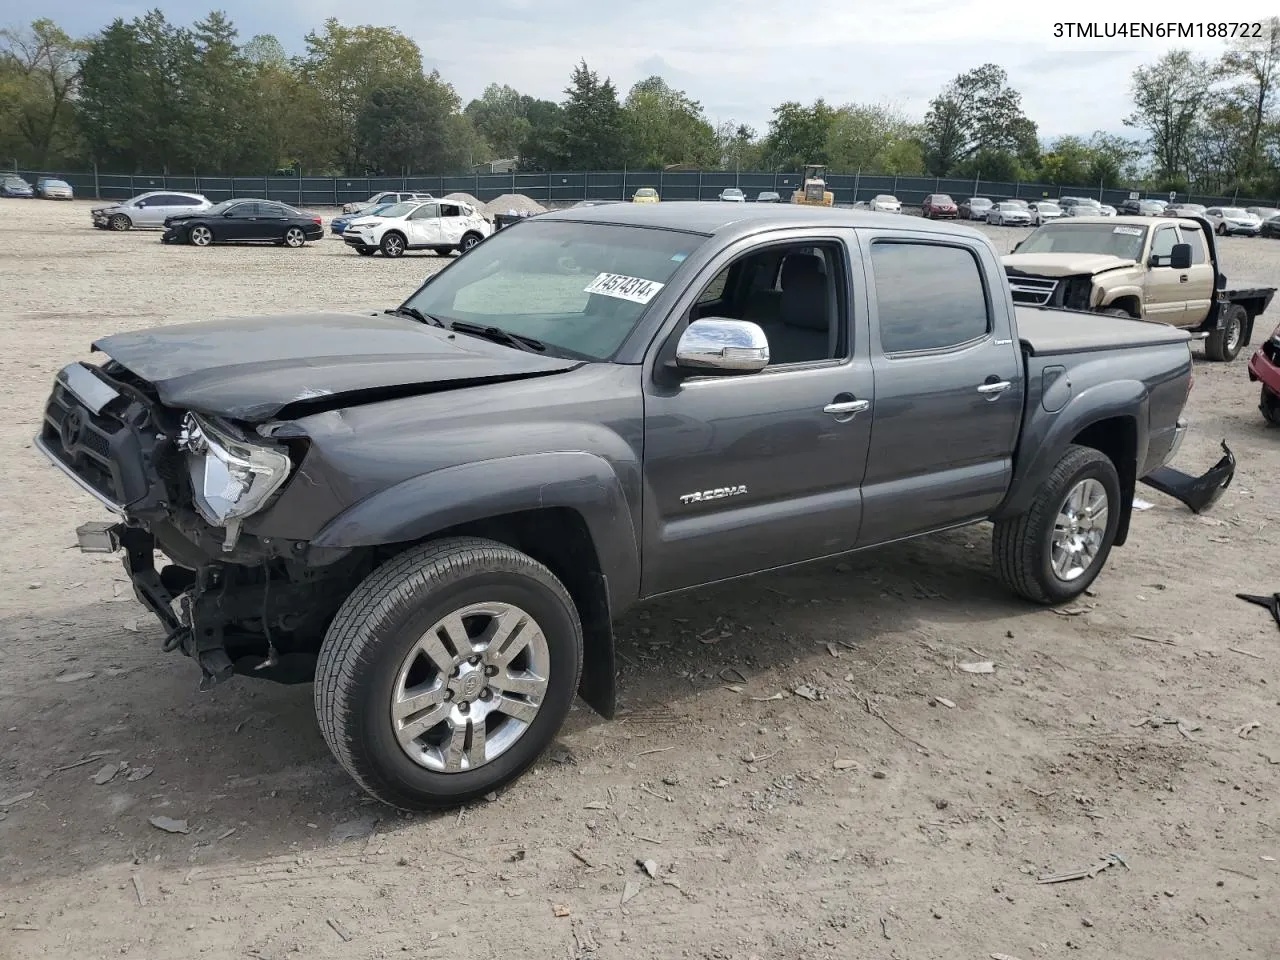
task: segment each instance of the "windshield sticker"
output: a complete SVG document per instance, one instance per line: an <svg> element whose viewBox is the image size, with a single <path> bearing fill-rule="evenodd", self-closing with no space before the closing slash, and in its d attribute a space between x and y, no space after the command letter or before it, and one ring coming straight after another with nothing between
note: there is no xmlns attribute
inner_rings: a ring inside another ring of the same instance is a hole
<svg viewBox="0 0 1280 960"><path fill-rule="evenodd" d="M672 262L679 263L683 262L687 258L687 254L683 253L675 253L670 259Z"/></svg>
<svg viewBox="0 0 1280 960"><path fill-rule="evenodd" d="M1113 234L1119 234L1131 236L1142 236L1145 228L1126 226L1116 226L1113 230Z"/></svg>
<svg viewBox="0 0 1280 960"><path fill-rule="evenodd" d="M664 284L642 278L600 272L583 291L592 294L597 294L630 301L646 305L663 288Z"/></svg>

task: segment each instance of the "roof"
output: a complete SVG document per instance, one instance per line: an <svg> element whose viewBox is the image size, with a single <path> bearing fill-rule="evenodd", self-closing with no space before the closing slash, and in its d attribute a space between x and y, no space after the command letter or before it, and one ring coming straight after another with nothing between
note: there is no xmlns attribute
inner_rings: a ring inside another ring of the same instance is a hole
<svg viewBox="0 0 1280 960"><path fill-rule="evenodd" d="M1058 221L1063 224L1086 223L1094 223L1110 225L1126 225L1140 227L1175 223L1199 229L1203 226L1199 219L1190 217L1155 217L1131 215L1108 217L1101 216L1081 217L1074 217Z"/></svg>
<svg viewBox="0 0 1280 960"><path fill-rule="evenodd" d="M755 230L816 227L908 229L921 232L986 238L980 231L948 222L928 220L918 217L856 209L788 204L730 204L719 201L665 201L657 204L618 203L551 211L539 216L538 220L599 223L685 231L710 235L726 232L751 232Z"/></svg>

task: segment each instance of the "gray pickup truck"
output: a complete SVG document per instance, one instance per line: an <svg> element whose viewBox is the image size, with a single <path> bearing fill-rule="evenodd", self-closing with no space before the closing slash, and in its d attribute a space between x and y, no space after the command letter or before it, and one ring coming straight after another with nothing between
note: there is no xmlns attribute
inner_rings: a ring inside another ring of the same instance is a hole
<svg viewBox="0 0 1280 960"><path fill-rule="evenodd" d="M1188 425L1181 415L1193 380L1188 334L1165 324L1015 306L998 251L976 230L887 214L773 205L708 203L602 206L549 213L505 228L431 277L399 307L377 314L325 314L197 323L108 336L93 344L105 361L67 365L56 378L36 445L118 517L79 528L82 550L122 553L137 597L164 625L164 646L196 660L206 688L237 674L315 685L315 705L324 737L345 770L374 797L407 810L461 803L517 778L552 740L577 694L606 718L615 713L614 619L645 599L989 519L997 576L1028 602L1059 605L1083 593L1128 534L1135 484L1172 459Z"/></svg>

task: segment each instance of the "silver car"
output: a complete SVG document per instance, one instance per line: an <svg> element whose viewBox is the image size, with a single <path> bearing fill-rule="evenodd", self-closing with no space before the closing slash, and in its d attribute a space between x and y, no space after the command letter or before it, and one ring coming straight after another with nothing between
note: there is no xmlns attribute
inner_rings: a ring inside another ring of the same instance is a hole
<svg viewBox="0 0 1280 960"><path fill-rule="evenodd" d="M366 201L345 203L342 208L343 214L359 213L376 206L393 203L429 201L435 199L429 192L407 192L385 191L373 196Z"/></svg>
<svg viewBox="0 0 1280 960"><path fill-rule="evenodd" d="M162 229L168 217L203 212L214 205L201 194L173 191L150 191L119 204L93 209L91 215L95 227L117 231L126 231L133 228L146 229Z"/></svg>
<svg viewBox="0 0 1280 960"><path fill-rule="evenodd" d="M1015 225L1030 226L1032 222L1032 214L1027 208L1015 202L1009 201L1003 201L993 205L987 212L987 222L992 225Z"/></svg>

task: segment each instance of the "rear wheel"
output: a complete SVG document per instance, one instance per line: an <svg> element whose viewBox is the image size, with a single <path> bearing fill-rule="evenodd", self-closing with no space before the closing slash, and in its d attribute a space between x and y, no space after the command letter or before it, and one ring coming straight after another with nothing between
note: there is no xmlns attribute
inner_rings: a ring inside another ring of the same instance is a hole
<svg viewBox="0 0 1280 960"><path fill-rule="evenodd" d="M286 232L284 236L284 241L285 245L294 248L302 247L306 241L305 233L299 228L295 227L291 227Z"/></svg>
<svg viewBox="0 0 1280 960"><path fill-rule="evenodd" d="M577 611L566 589L546 567L509 546L477 538L452 538L412 548L371 573L347 598L328 631L320 651L313 696L323 737L342 766L370 795L401 809L420 810L457 805L486 794L515 779L532 764L557 733L574 699L581 669L582 631Z"/></svg>
<svg viewBox="0 0 1280 960"><path fill-rule="evenodd" d="M114 231L121 232L129 230L132 225L131 219L127 215L121 214L116 214L111 217L108 222L109 228Z"/></svg>
<svg viewBox="0 0 1280 960"><path fill-rule="evenodd" d="M473 248L481 242L482 237L478 234L473 232L469 232L463 236L460 247L460 252L465 253Z"/></svg>
<svg viewBox="0 0 1280 960"><path fill-rule="evenodd" d="M1271 425L1280 427L1280 396L1265 387L1262 387L1259 407L1264 419Z"/></svg>
<svg viewBox="0 0 1280 960"><path fill-rule="evenodd" d="M1036 603L1055 604L1066 602L1082 594L1102 571L1115 538L1120 517L1121 491L1118 474L1112 461L1097 449L1072 444L1039 490L1027 513L995 523L992 545L997 574L1011 590Z"/></svg>
<svg viewBox="0 0 1280 960"><path fill-rule="evenodd" d="M405 238L398 233L391 232L385 235L381 241L380 248L384 256L391 258L397 258L403 255L406 247Z"/></svg>
<svg viewBox="0 0 1280 960"><path fill-rule="evenodd" d="M191 244L200 247L205 247L211 244L213 240L213 236L211 231L207 226L197 225L192 228L189 233L189 240Z"/></svg>
<svg viewBox="0 0 1280 960"><path fill-rule="evenodd" d="M1248 321L1248 314L1244 307L1238 304L1231 304L1226 307L1219 327L1209 333L1205 346L1205 352L1208 359L1216 361L1230 361L1236 359L1243 345L1245 327Z"/></svg>
<svg viewBox="0 0 1280 960"><path fill-rule="evenodd" d="M1219 236L1225 236L1227 231L1226 230L1225 224L1218 224L1216 231Z"/></svg>

